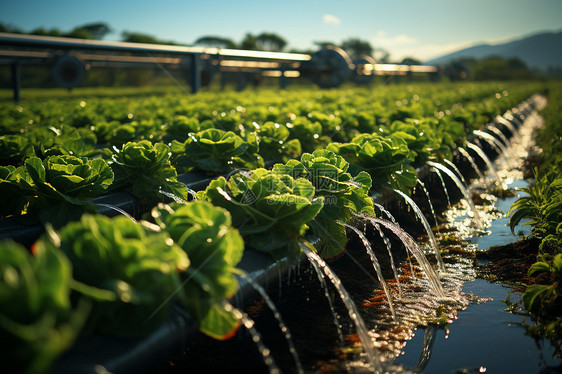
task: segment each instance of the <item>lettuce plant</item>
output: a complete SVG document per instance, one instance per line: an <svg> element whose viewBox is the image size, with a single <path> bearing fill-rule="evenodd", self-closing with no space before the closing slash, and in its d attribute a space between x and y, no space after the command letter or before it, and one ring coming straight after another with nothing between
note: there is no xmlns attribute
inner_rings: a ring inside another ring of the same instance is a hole
<svg viewBox="0 0 562 374"><path fill-rule="evenodd" d="M148 205L153 204L162 198L160 190L170 193L187 201L187 187L182 183L177 181L177 172L170 162L170 150L168 146L160 143L154 144L146 140L142 140L137 142L129 142L123 145L121 149L117 152L113 154L106 153L106 157L115 175L115 181L112 188L123 188L138 198L144 203Z"/></svg>
<svg viewBox="0 0 562 374"><path fill-rule="evenodd" d="M198 198L209 201L215 205L226 208L232 216L233 223L244 237L246 244L255 249L269 253L275 258L282 258L300 253L298 241L308 228L307 223L313 220L323 207L324 198L314 196L315 189L311 182L304 178L293 178L288 175L281 175L265 169L257 169L247 173L238 173L232 176L228 180L222 177L212 181L206 190L198 192Z"/></svg>
<svg viewBox="0 0 562 374"><path fill-rule="evenodd" d="M348 222L354 213L374 214L373 202L369 195L369 191L371 187L371 179L368 173L362 171L354 178L347 172L349 165L344 158L329 150L316 150L312 154L306 153L302 155L300 161L291 160L284 164L278 164L274 165L273 171L280 175L289 175L294 178L305 178L310 181L315 188L315 195L325 197L324 207L310 224L312 232L321 239L320 248L320 254L327 259L336 256L343 252L347 240L345 227L339 222Z"/></svg>
<svg viewBox="0 0 562 374"><path fill-rule="evenodd" d="M528 187L521 190L529 195L520 198L512 204L509 210L510 218L510 227L513 232L515 228L523 219L530 219L525 224L532 226L532 234L538 238L543 239L549 235L558 233L562 237L562 171L553 169L543 175L539 175L537 170L535 170L535 182Z"/></svg>
<svg viewBox="0 0 562 374"><path fill-rule="evenodd" d="M211 128L196 133L190 134L189 138L183 144L177 141L173 141L171 147L174 163L179 170L186 172L195 169L216 173L226 173L236 168L246 168L251 169L264 166L263 159L257 154L258 150L258 141L256 135L252 133L248 133L245 139L231 131L227 131Z"/></svg>
<svg viewBox="0 0 562 374"><path fill-rule="evenodd" d="M179 273L185 272L189 265L189 260L185 252L164 233L156 233L124 216L119 216L111 218L99 215L83 215L80 221L69 223L57 233L51 232L40 240L40 245L50 248L59 248L65 253L72 264L74 278L78 283L76 288L80 293L94 301L87 325L87 331L97 331L109 334L136 334L153 329L162 323L168 315L169 307L168 299L172 297L181 286Z"/></svg>
<svg viewBox="0 0 562 374"><path fill-rule="evenodd" d="M384 137L374 134L363 134L356 137L349 143L332 143L326 148L341 156L350 164L350 171L352 175L356 175L361 171L366 171L370 174L374 188L381 186L388 186L399 189L406 192L417 183L415 170L411 164L414 160L414 155L411 153L405 140L395 137Z"/></svg>
<svg viewBox="0 0 562 374"><path fill-rule="evenodd" d="M42 161L36 157L31 157L26 160L24 165L18 168L9 167L0 169L0 191L10 193L10 201L17 202L16 206L12 206L10 214L18 214L25 210L31 216L37 215L42 223L50 222L58 228L70 220L78 219L85 210L96 208L87 201L105 192L113 181L113 173L105 161L101 159L90 160L73 156L64 155L62 156L50 156Z"/></svg>
<svg viewBox="0 0 562 374"><path fill-rule="evenodd" d="M80 330L87 312L82 303L77 310L72 310L70 301L71 265L65 256L57 250L50 248L38 248L33 255L24 247L9 241L5 241L0 244L0 320L0 339L2 343L3 371L8 372L34 373L44 372L57 357L70 347Z"/></svg>
<svg viewBox="0 0 562 374"><path fill-rule="evenodd" d="M414 158L413 164L418 167L423 166L430 158L445 157L452 160L452 154L449 147L454 145L450 135L455 135L455 123L451 121L448 122L447 131L443 131L441 124L445 124L435 119L412 119L408 118L403 121L394 121L388 128L392 138L399 138L405 140ZM464 135L464 131L461 124L461 132L460 136Z"/></svg>
<svg viewBox="0 0 562 374"><path fill-rule="evenodd" d="M284 162L299 157L301 153L301 145L299 139L294 139L288 140L290 133L289 129L284 125L269 121L260 126L258 131L259 141L259 148L260 154L266 161L277 162Z"/></svg>
<svg viewBox="0 0 562 374"><path fill-rule="evenodd" d="M21 165L22 160L27 157L34 155L33 146L26 137L18 134L14 134L12 135L4 135L0 136L0 165Z"/></svg>
<svg viewBox="0 0 562 374"><path fill-rule="evenodd" d="M186 205L175 204L171 206L161 204L152 210L152 215L158 224L185 252L189 257L191 265L182 275L182 292L185 296L183 304L193 317L197 318L202 332L216 339L225 339L233 335L239 325L239 321L230 313L225 311L221 304L223 300L233 297L238 289L238 283L233 273L239 270L234 269L242 257L244 243L238 231L232 227L231 218L229 212L222 208L216 207L207 202L201 201L193 201Z"/></svg>

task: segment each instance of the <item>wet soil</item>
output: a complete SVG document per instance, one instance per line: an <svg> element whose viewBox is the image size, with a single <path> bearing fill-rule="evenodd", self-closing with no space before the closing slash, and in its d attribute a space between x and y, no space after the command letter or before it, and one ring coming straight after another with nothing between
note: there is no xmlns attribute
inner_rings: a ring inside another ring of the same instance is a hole
<svg viewBox="0 0 562 374"><path fill-rule="evenodd" d="M528 277L527 273L532 264L536 261L540 240L536 238L531 238L500 246L492 246L487 250L478 252L477 255L481 265L477 270L478 276L492 282L501 282L511 284L518 286L525 284L537 283L537 277Z"/></svg>

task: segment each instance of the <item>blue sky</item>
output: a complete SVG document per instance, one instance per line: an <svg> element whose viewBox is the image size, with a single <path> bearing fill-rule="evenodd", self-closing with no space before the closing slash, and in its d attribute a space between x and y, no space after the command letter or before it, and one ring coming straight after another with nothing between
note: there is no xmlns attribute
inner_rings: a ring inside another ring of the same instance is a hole
<svg viewBox="0 0 562 374"><path fill-rule="evenodd" d="M76 26L91 22L102 21L108 23L115 31L105 39L118 41L125 30L147 33L162 39L189 44L202 35L220 35L240 41L246 33L274 32L284 37L292 48L314 48L313 41L329 41L338 43L349 37L359 37L370 41L373 46L387 49L395 61L406 56L424 60L483 42L498 43L537 32L562 30L562 0L424 0L403 0L399 1L375 0L318 1L292 0L276 1L240 0L236 1L216 0L183 1L175 0L146 1L142 0L98 0L94 1L66 0L0 0L0 22L29 30L39 27L58 28L63 31L69 31Z"/></svg>

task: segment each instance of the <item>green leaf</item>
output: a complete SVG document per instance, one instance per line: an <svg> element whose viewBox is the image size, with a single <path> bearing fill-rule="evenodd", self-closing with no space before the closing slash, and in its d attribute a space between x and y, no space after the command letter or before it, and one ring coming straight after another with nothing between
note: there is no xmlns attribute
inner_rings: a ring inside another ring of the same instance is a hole
<svg viewBox="0 0 562 374"><path fill-rule="evenodd" d="M200 323L200 331L217 340L226 340L233 337L240 326L240 322L231 312L227 312L221 305L214 304L209 310L206 316Z"/></svg>
<svg viewBox="0 0 562 374"><path fill-rule="evenodd" d="M538 272L550 272L551 270L551 268L549 264L545 262L535 262L528 271L528 275L530 276Z"/></svg>
<svg viewBox="0 0 562 374"><path fill-rule="evenodd" d="M128 191L141 200L144 204L153 205L162 198L161 190L171 194L183 200L187 200L187 190L186 186L177 181L177 173L175 168L171 165L170 158L170 148L164 144L158 143L154 145L148 141L144 140L137 142L129 142L124 145L120 151L110 156L110 164L115 176L115 181L114 188L123 188Z"/></svg>
<svg viewBox="0 0 562 374"><path fill-rule="evenodd" d="M9 241L0 242L0 301L2 307L0 313L0 338L3 343L3 370L10 372L22 372L33 373L46 371L52 362L71 345L81 329L87 310L80 306L78 310L71 309L70 297L71 267L65 256L56 249L39 245L35 247L35 255L31 255L24 247Z"/></svg>
<svg viewBox="0 0 562 374"><path fill-rule="evenodd" d="M533 313L537 313L540 309L543 302L548 299L552 291L552 286L542 285L535 284L528 287L523 296L523 301L526 309Z"/></svg>
<svg viewBox="0 0 562 374"><path fill-rule="evenodd" d="M152 329L158 326L168 315L170 295L174 295L180 284L180 273L185 272L190 264L187 255L164 233L153 232L123 216L112 217L83 215L80 221L69 223L57 233L61 243L53 242L47 236L41 239L42 246L50 247L58 246L68 257L72 264L74 277L78 283L72 284L75 289L94 302L87 329L112 334L129 334Z"/></svg>
<svg viewBox="0 0 562 374"><path fill-rule="evenodd" d="M294 253L296 242L307 228L306 224L312 220L323 207L323 197L314 197L314 186L307 180L303 178L296 180L289 175L263 169L257 169L247 173L239 173L232 176L227 180L222 178L212 181L205 191L198 194L199 198L207 200L218 206L222 206L230 211L234 226L239 227L247 244L253 248L271 253L275 258L281 258Z"/></svg>
<svg viewBox="0 0 562 374"><path fill-rule="evenodd" d="M182 293L184 297L184 305L187 309L202 325L205 320L206 332L212 336L220 336L229 332L220 330L224 323L222 314L217 314L216 306L220 306L224 299L232 297L238 289L238 283L234 275L235 267L242 258L244 244L238 231L231 226L231 216L225 209L216 207L205 201L193 201L186 205L174 204L170 206L161 204L153 210L152 215L164 231L168 232L170 236L185 252L189 257L191 265L187 272L182 275ZM217 318L222 323L215 327ZM214 313L211 317L208 313Z"/></svg>

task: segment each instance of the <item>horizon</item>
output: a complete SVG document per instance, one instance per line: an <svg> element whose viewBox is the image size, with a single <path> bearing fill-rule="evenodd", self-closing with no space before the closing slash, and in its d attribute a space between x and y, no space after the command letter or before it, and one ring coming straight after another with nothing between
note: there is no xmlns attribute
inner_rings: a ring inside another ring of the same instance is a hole
<svg viewBox="0 0 562 374"><path fill-rule="evenodd" d="M496 45L520 39L536 34L562 31L562 2L555 0L542 0L532 3L522 0L500 0L490 3L483 0L465 1L451 1L427 0L422 3L411 0L405 0L400 6L388 1L369 2L354 0L344 4L333 0L304 2L289 0L281 5L248 0L236 4L222 0L199 2L162 1L158 4L127 0L112 4L107 0L101 0L95 3L76 3L65 0L57 0L46 3L36 0L0 3L0 22L29 32L40 27L68 32L75 27L94 22L103 22L113 29L103 40L118 41L124 31L144 33L159 39L189 45L202 36L222 36L240 42L246 33L274 32L288 41L287 50L316 50L315 42L329 41L338 44L352 36L368 41L376 49L384 49L390 53L390 59L396 61L408 57L424 62L459 50L484 44Z"/></svg>

